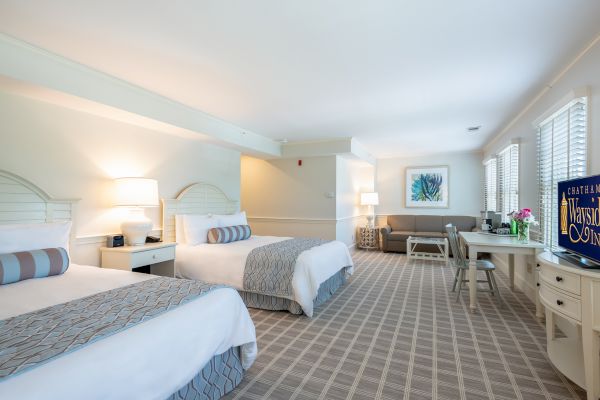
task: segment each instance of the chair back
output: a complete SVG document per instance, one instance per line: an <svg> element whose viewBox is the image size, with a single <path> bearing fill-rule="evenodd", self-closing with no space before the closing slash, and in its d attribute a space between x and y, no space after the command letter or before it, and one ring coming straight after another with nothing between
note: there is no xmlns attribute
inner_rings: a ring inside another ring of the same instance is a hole
<svg viewBox="0 0 600 400"><path fill-rule="evenodd" d="M455 266L458 268L465 268L467 264L466 259L462 251L462 247L460 245L456 226L454 226L451 224L446 225L446 230L448 234L448 239L452 252Z"/></svg>

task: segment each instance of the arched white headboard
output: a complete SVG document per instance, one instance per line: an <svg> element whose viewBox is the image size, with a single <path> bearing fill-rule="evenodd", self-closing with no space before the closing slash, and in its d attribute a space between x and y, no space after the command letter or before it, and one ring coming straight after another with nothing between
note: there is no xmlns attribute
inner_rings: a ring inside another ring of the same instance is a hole
<svg viewBox="0 0 600 400"><path fill-rule="evenodd" d="M73 204L78 200L64 200L52 199L49 195L32 183L16 175L6 171L0 170L0 224L33 223L37 223L63 221L68 221L73 219Z"/></svg>
<svg viewBox="0 0 600 400"><path fill-rule="evenodd" d="M175 242L176 230L175 215L197 214L201 215L208 214L231 214L238 211L238 201L229 199L221 189L213 185L205 183L198 183L190 185L186 188L178 195L176 199L162 199L162 213L163 241L168 242Z"/></svg>
<svg viewBox="0 0 600 400"><path fill-rule="evenodd" d="M0 170L0 224L42 223L47 222L72 221L74 218L74 206L77 201L76 199L52 199L46 192L27 180L7 171ZM73 239L75 230L71 229L72 240Z"/></svg>

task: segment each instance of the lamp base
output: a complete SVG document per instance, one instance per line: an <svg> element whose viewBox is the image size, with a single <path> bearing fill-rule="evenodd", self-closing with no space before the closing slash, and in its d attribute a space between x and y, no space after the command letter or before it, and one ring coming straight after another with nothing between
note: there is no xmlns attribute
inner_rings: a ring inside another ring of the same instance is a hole
<svg viewBox="0 0 600 400"><path fill-rule="evenodd" d="M147 235L152 229L152 221L144 215L142 210L138 211L139 212L132 211L130 220L124 221L121 225L121 232L125 237L127 245L134 246L143 246L145 243Z"/></svg>
<svg viewBox="0 0 600 400"><path fill-rule="evenodd" d="M374 223L373 222L374 216L372 215L367 215L367 226L368 228L372 228L374 227Z"/></svg>

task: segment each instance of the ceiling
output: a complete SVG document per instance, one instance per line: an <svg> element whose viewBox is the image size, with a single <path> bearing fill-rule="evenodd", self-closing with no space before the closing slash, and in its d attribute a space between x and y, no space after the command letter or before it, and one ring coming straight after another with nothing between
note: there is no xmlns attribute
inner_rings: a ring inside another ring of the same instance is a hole
<svg viewBox="0 0 600 400"><path fill-rule="evenodd" d="M68 0L40 1L0 0L0 31L268 137L296 141L355 136L376 157L403 156L478 149L507 123L541 88L600 33L600 0L508 0L495 2L476 0L403 0L331 0L181 1L116 0L94 1ZM467 134L467 126L482 125L479 134Z"/></svg>

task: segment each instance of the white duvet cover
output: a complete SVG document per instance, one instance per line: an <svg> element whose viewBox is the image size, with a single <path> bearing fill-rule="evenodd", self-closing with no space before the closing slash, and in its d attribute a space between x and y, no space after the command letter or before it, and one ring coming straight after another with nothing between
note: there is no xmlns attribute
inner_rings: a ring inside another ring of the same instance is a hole
<svg viewBox="0 0 600 400"><path fill-rule="evenodd" d="M259 236L251 236L251 239L222 244L178 245L175 264L178 276L191 279L196 279L213 283L223 283L243 291L243 279L246 260L251 250L261 246L289 239L289 237ZM332 241L305 251L300 254L296 263L292 283L295 301L300 304L306 315L312 318L313 310L313 301L316 297L321 284L344 267L350 266L349 273L353 273L353 262L346 245L339 241Z"/></svg>
<svg viewBox="0 0 600 400"><path fill-rule="evenodd" d="M190 381L211 358L226 351L232 346L242 346L242 363L246 369L252 364L256 356L256 340L254 326L247 309L236 291L229 288L223 288L191 301L159 316L55 359L23 373L0 382L0 399L164 399ZM0 319L6 318L154 277L150 275L85 266L71 265L65 274L46 278L28 280L0 287Z"/></svg>

